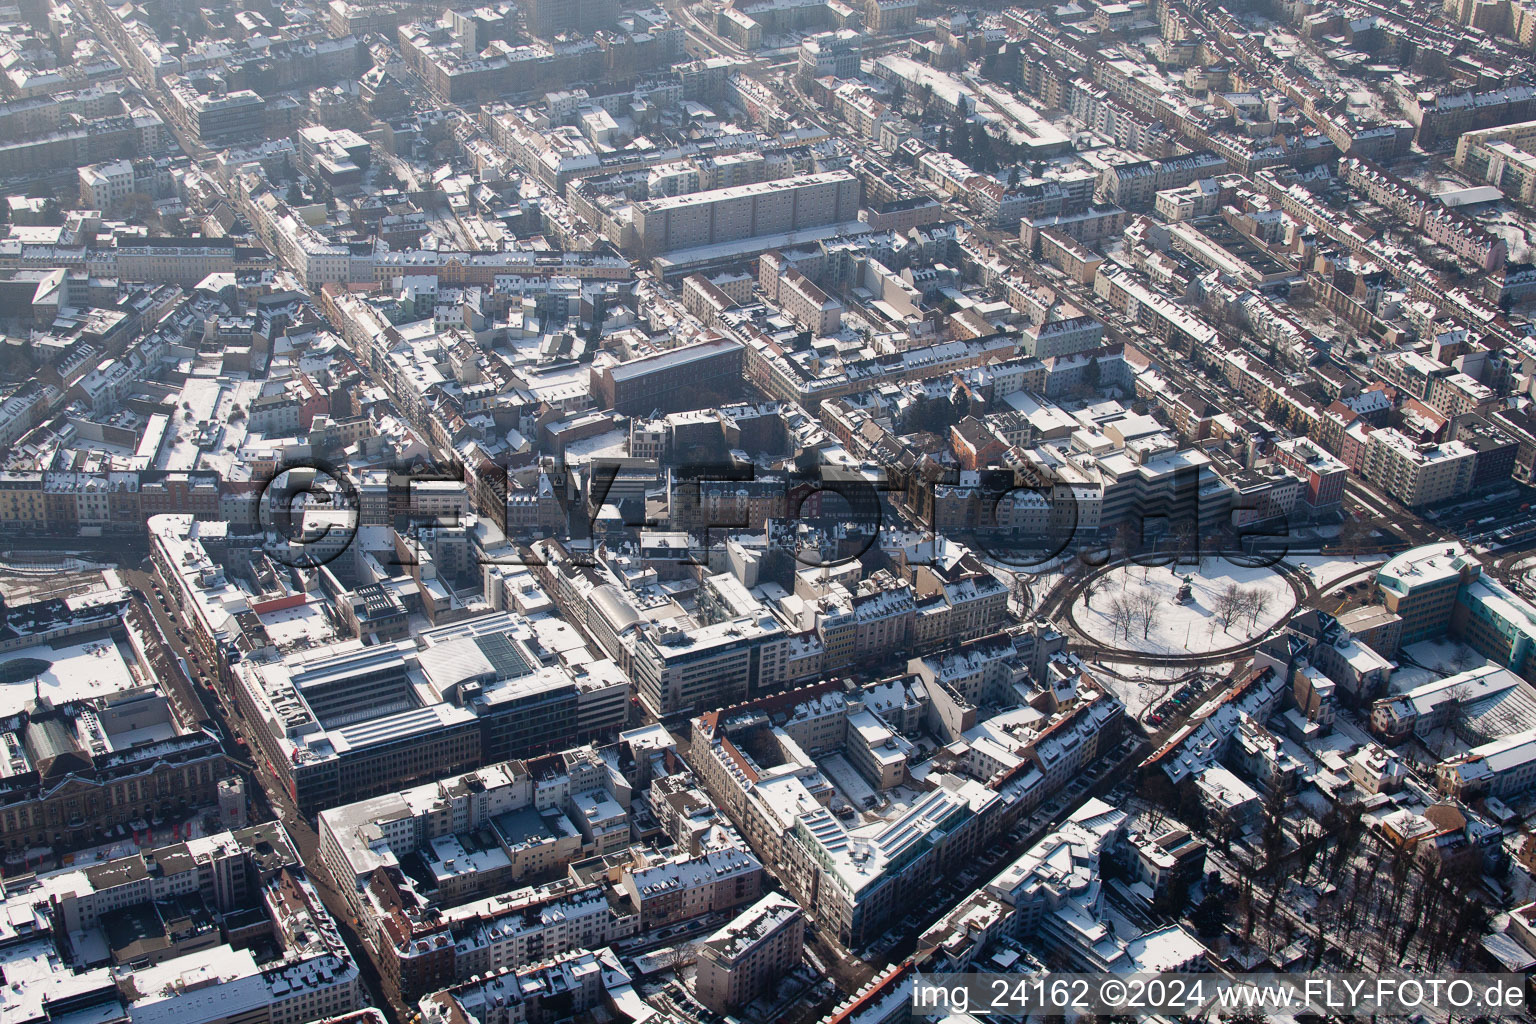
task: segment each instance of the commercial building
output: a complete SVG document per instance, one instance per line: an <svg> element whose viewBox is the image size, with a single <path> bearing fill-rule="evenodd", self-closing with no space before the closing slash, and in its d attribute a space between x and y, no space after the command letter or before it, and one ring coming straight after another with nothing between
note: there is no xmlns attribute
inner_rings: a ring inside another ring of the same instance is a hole
<svg viewBox="0 0 1536 1024"><path fill-rule="evenodd" d="M234 274L272 267L272 256L264 250L238 245L236 240L228 237L184 237L168 236L135 238L121 241L111 252L111 270L114 275L130 281L171 283L192 286L213 274Z"/></svg>
<svg viewBox="0 0 1536 1024"><path fill-rule="evenodd" d="M222 143L245 142L263 137L267 103L261 96L249 89L229 89L222 77L209 73L203 73L197 76L167 76L162 82L170 103L171 112L181 125L200 142L210 145Z"/></svg>
<svg viewBox="0 0 1536 1024"><path fill-rule="evenodd" d="M1294 438L1275 443L1274 460L1298 476L1305 484L1303 500L1310 511L1318 513L1339 508L1342 502L1348 477L1348 468L1339 460L1308 438Z"/></svg>
<svg viewBox="0 0 1536 1024"><path fill-rule="evenodd" d="M324 811L319 816L319 852L378 957L381 971L392 992L411 1000L433 989L558 952L619 941L637 934L647 913L655 914L670 890L683 917L715 908L697 887L718 881L714 873L698 872L678 891L646 883L633 894L625 887L631 875L666 868L680 873L703 858L718 866L733 848L733 837L721 830L710 831L712 846L668 854L631 845L631 783L615 766L629 751L622 745L600 749L581 747L526 761L511 761ZM740 863L741 871L761 873L761 865Z"/></svg>
<svg viewBox="0 0 1536 1024"><path fill-rule="evenodd" d="M860 33L848 30L815 34L801 41L798 52L798 69L801 79L807 82L830 76L838 78L857 78L859 71L863 38Z"/></svg>
<svg viewBox="0 0 1536 1024"><path fill-rule="evenodd" d="M637 241L642 253L653 254L794 231L814 226L851 221L857 216L861 189L857 177L844 171L804 175L641 202L635 205L634 222Z"/></svg>
<svg viewBox="0 0 1536 1024"><path fill-rule="evenodd" d="M736 703L763 689L776 689L784 680L785 665L794 640L766 609L756 616L735 617L708 626L694 627L666 624L642 631L634 643L633 674L637 696L658 718Z"/></svg>
<svg viewBox="0 0 1536 1024"><path fill-rule="evenodd" d="M1443 635L1448 627L1461 590L1465 584L1481 575L1481 564L1458 544L1438 544L1419 547L1396 556L1385 563L1376 574L1376 586L1386 609L1402 618L1401 644L1406 645Z"/></svg>
<svg viewBox="0 0 1536 1024"><path fill-rule="evenodd" d="M515 613L491 613L420 633L411 639L364 647L360 641L349 641L310 655L303 652L267 664L241 660L236 667L236 695L268 761L303 809L310 812L478 766L573 745L586 736L617 731L627 714L628 680L611 661L592 661L569 669L541 647L532 628Z"/></svg>
<svg viewBox="0 0 1536 1024"><path fill-rule="evenodd" d="M1467 643L1480 653L1531 681L1536 680L1536 607L1482 571L1482 565L1457 542L1421 546L1391 558L1376 573L1376 587L1387 610L1402 617L1402 644L1448 636Z"/></svg>
<svg viewBox="0 0 1536 1024"><path fill-rule="evenodd" d="M1506 486L1515 474L1521 444L1513 434L1484 415L1469 413L1455 418L1450 425L1449 439L1463 443L1473 450L1475 457L1474 469L1470 490L1477 491Z"/></svg>
<svg viewBox="0 0 1536 1024"><path fill-rule="evenodd" d="M704 390L733 398L742 380L743 346L733 339L716 338L621 363L615 361L595 362L590 372L592 392L606 407L627 415L667 412L687 406Z"/></svg>
<svg viewBox="0 0 1536 1024"><path fill-rule="evenodd" d="M216 737L185 717L175 700L153 680L174 669L146 615L133 604L127 591L118 590L12 606L3 611L5 699L0 702L0 848L11 865L24 866L27 862L103 841L111 830L166 820L180 821L196 809L217 806L219 785L233 770Z"/></svg>

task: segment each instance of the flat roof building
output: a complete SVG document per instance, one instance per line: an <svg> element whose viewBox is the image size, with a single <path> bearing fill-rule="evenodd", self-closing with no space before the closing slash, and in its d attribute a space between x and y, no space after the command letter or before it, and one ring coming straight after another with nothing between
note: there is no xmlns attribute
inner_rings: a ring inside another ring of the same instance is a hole
<svg viewBox="0 0 1536 1024"><path fill-rule="evenodd" d="M726 398L734 397L742 382L743 346L733 339L718 337L625 362L595 362L590 372L592 394L607 408L628 415L642 415L697 407L693 401L705 393L716 393Z"/></svg>
<svg viewBox="0 0 1536 1024"><path fill-rule="evenodd" d="M1483 572L1481 563L1459 543L1445 542L1415 548L1390 559L1376 573L1376 587L1387 610L1402 617L1402 644L1448 636L1466 642L1481 653L1530 681L1536 680L1536 607Z"/></svg>
<svg viewBox="0 0 1536 1024"><path fill-rule="evenodd" d="M634 220L637 242L643 253L651 254L700 247L767 235L774 235L814 226L854 220L858 211L861 187L857 178L844 170L785 178L646 201L635 205Z"/></svg>
<svg viewBox="0 0 1536 1024"><path fill-rule="evenodd" d="M491 613L423 632L409 639L365 647L356 640L266 663L239 662L236 675L236 695L274 771L289 785L299 806L309 812L339 804L345 799L385 793L410 783L473 769L480 765L573 745L585 730L599 733L622 726L629 682L611 661L593 661L572 670L543 649L531 624L514 613Z"/></svg>

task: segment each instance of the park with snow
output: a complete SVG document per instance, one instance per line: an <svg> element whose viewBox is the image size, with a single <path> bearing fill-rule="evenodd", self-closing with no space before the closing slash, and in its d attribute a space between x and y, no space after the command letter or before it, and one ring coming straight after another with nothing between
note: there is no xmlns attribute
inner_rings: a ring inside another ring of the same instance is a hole
<svg viewBox="0 0 1536 1024"><path fill-rule="evenodd" d="M1207 558L1198 565L1162 566L1121 565L1096 577L1071 608L1072 621L1084 635L1105 646L1122 651L1154 655L1207 654L1238 647L1264 634L1287 616L1297 604L1296 594L1284 575L1274 568L1242 565L1225 559Z"/></svg>

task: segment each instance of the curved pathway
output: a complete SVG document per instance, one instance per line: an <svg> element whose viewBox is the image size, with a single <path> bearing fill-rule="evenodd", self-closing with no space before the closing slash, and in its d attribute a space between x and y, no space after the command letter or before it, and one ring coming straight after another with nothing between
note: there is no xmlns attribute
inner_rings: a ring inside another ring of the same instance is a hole
<svg viewBox="0 0 1536 1024"><path fill-rule="evenodd" d="M1294 604L1269 627L1257 636L1234 645L1212 651L1158 654L1124 649L1105 644L1089 635L1075 620L1074 613L1077 598L1085 587L1112 571L1132 563L1130 559L1122 559L1101 567L1086 577L1063 580L1045 599L1063 613L1052 617L1068 631L1070 649L1084 657L1121 663L1154 666L1182 665L1199 666L1222 663L1250 654L1270 636L1308 608L1317 595L1316 587L1304 573L1282 560L1272 567L1286 582L1293 594Z"/></svg>

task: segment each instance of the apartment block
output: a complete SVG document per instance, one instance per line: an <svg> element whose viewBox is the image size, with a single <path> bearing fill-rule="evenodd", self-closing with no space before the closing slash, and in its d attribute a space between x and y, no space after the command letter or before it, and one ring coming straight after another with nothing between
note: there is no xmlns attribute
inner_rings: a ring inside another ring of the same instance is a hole
<svg viewBox="0 0 1536 1024"><path fill-rule="evenodd" d="M1362 474L1407 506L1413 507L1431 504L1464 494L1470 489L1475 467L1476 453L1463 442L1418 443L1393 428L1371 431L1368 437Z"/></svg>
<svg viewBox="0 0 1536 1024"><path fill-rule="evenodd" d="M772 989L776 982L799 963L803 951L804 915L797 903L778 893L769 893L701 943L695 979L696 994L704 1004L719 1013L731 1013Z"/></svg>

